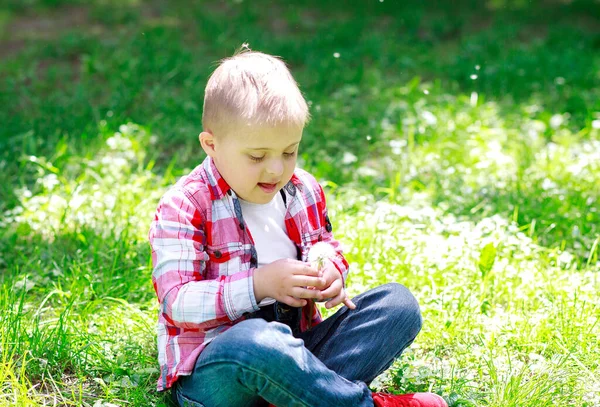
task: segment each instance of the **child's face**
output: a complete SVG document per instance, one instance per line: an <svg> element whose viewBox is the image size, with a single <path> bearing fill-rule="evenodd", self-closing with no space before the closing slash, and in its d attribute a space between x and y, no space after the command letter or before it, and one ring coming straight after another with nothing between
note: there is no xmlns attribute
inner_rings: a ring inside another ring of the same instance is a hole
<svg viewBox="0 0 600 407"><path fill-rule="evenodd" d="M203 148L213 159L221 175L239 197L249 202L262 204L270 202L283 186L290 180L295 168L298 149L302 136L302 128L280 127L243 127L224 136L215 137L209 132L200 133L200 140Z"/></svg>

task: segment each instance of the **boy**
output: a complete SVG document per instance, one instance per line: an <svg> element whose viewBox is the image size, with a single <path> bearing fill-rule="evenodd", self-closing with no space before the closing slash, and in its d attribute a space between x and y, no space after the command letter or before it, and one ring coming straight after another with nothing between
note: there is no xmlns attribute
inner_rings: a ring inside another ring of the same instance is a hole
<svg viewBox="0 0 600 407"><path fill-rule="evenodd" d="M244 49L221 63L207 82L200 144L208 156L203 163L177 182L161 199L149 234L153 263L153 282L159 300L158 347L161 370L158 390L172 389L175 400L181 406L287 406L447 406L441 397L428 393L397 396L370 393L368 384L388 367L414 339L422 326L419 306L409 290L398 284L383 285L349 300L343 287L349 269L338 242L334 239L322 189L313 176L295 167L298 149L309 114L307 104L285 64L276 57ZM319 271L306 262L309 249L321 240L332 245L336 253ZM345 303L336 314L323 321L313 302L325 300L327 309Z"/></svg>

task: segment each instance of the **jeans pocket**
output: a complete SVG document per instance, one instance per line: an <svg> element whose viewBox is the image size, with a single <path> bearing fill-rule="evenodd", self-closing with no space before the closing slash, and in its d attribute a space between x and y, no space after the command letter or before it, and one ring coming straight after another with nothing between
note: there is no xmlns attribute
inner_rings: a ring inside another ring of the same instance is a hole
<svg viewBox="0 0 600 407"><path fill-rule="evenodd" d="M180 407L205 407L204 404L198 402L190 399L185 396L181 394L181 391L177 391L177 400Z"/></svg>

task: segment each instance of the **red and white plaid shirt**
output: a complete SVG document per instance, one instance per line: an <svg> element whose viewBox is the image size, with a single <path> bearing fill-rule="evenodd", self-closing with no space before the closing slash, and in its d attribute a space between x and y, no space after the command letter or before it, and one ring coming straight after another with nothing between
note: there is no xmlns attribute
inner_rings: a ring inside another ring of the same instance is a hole
<svg viewBox="0 0 600 407"><path fill-rule="evenodd" d="M207 157L204 162L178 181L161 199L149 232L149 238L152 249L153 270L152 279L159 300L158 337L158 356L161 375L158 382L158 391L170 388L179 376L191 374L198 356L210 341L237 323L245 319L244 314L259 310L253 291L253 274L258 264L256 251L251 234L243 220L239 201L235 193L221 176L211 158ZM332 260L346 281L348 264L343 255L339 244L332 235L323 190L313 176L301 169L296 169L290 181L284 188L286 207L285 224L288 235L298 248L298 260L307 261L309 249L318 241L330 242L339 254ZM323 319L315 306L311 325L316 325ZM306 318L302 318L301 331L307 330ZM308 304L302 311L304 315L307 311Z"/></svg>

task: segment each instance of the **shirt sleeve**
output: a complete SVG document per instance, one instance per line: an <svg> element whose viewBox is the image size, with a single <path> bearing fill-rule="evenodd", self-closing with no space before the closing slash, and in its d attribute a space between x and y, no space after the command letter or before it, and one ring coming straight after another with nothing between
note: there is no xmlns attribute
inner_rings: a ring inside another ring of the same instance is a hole
<svg viewBox="0 0 600 407"><path fill-rule="evenodd" d="M321 218L321 224L324 225L324 230L322 234L322 241L326 242L333 246L336 252L336 256L334 258L330 259L342 275L344 286L349 272L349 265L343 254L343 251L340 243L334 237L332 230L332 226L328 214L325 195L323 189L320 184L317 183L318 187L318 193L320 197L319 211Z"/></svg>
<svg viewBox="0 0 600 407"><path fill-rule="evenodd" d="M160 202L149 232L149 239L152 250L153 271L152 276L153 283L160 305L160 311L169 324L178 327L192 329L210 329L237 319L244 313L258 310L253 289L253 269L209 280L205 279L206 262L210 259L205 250L206 243L205 222L203 213L192 201L184 190L172 189L165 194Z"/></svg>

